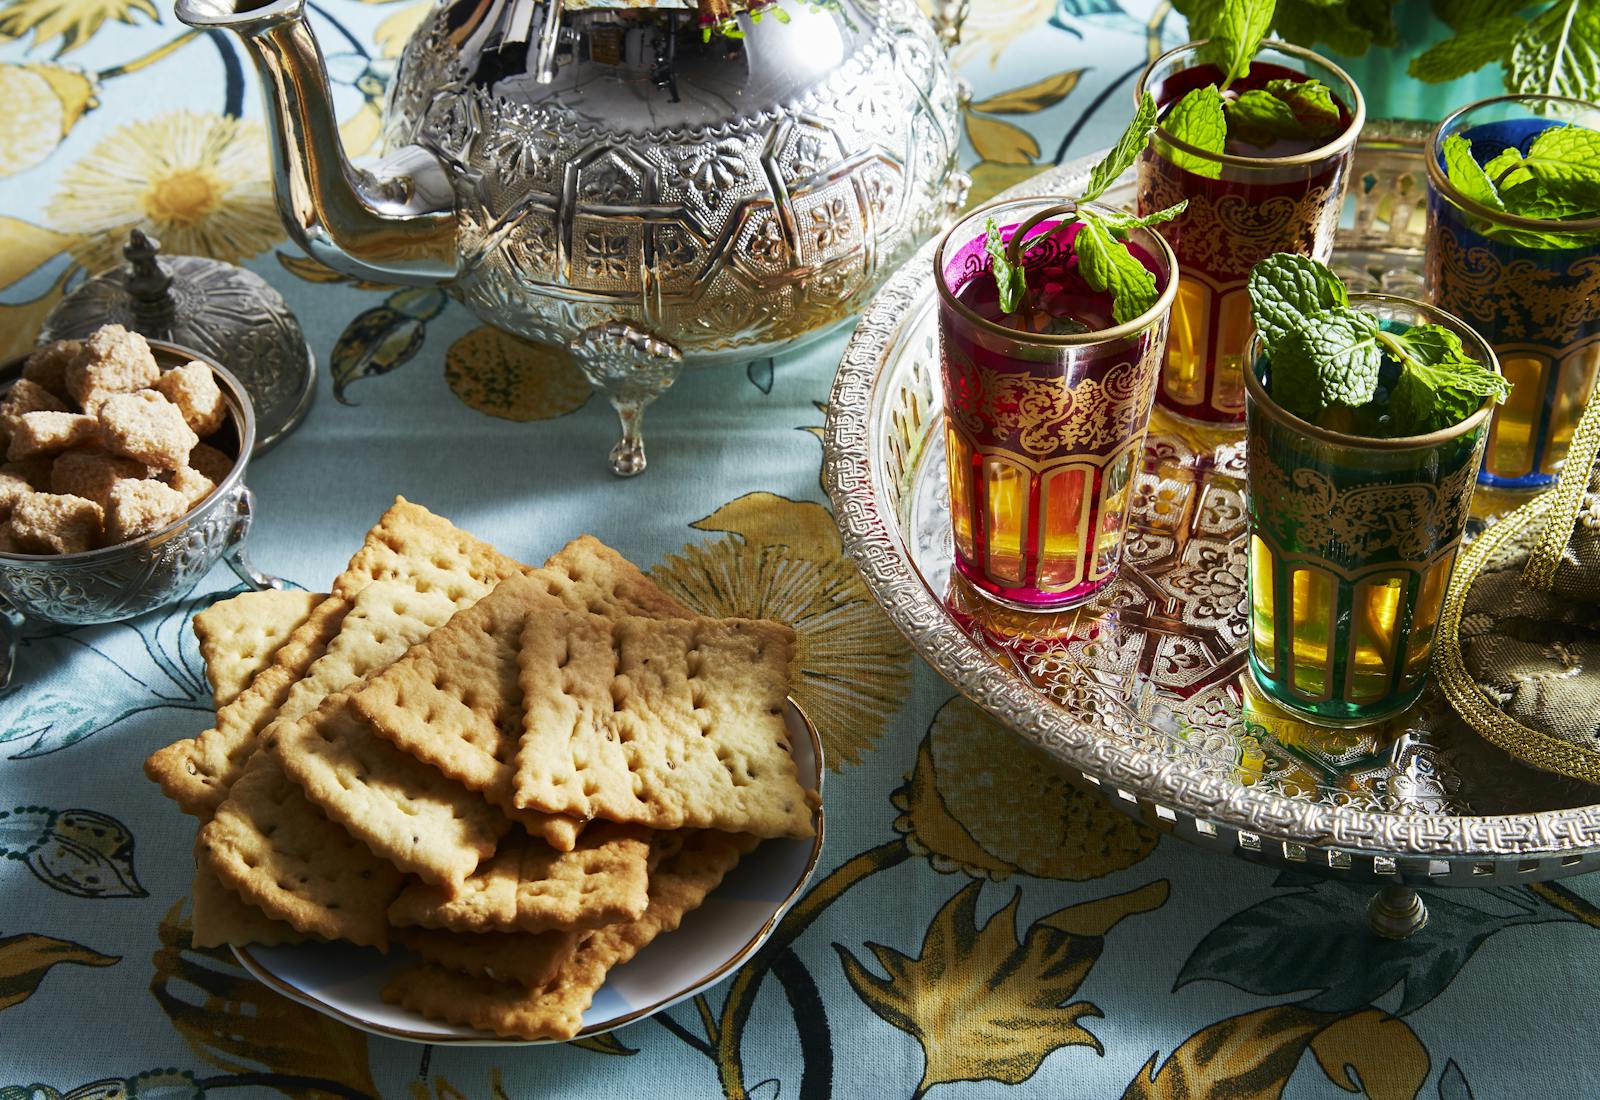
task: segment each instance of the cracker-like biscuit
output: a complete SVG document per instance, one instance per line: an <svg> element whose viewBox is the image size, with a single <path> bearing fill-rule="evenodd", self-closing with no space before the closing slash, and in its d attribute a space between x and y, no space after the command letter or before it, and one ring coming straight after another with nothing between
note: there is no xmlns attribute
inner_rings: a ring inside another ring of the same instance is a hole
<svg viewBox="0 0 1600 1100"><path fill-rule="evenodd" d="M223 884L270 917L289 923L300 933L388 949L387 907L401 887L401 872L326 819L282 771L275 756L257 752L198 836L202 857Z"/></svg>
<svg viewBox="0 0 1600 1100"><path fill-rule="evenodd" d="M269 590L245 592L218 602L193 617L192 625L217 710L237 699L255 677L269 665L280 646L327 596L296 590Z"/></svg>
<svg viewBox="0 0 1600 1100"><path fill-rule="evenodd" d="M552 931L534 934L493 932L463 933L421 928L398 928L392 930L392 938L426 961L457 973L517 984L528 989L536 989L554 978L587 933L576 931Z"/></svg>
<svg viewBox="0 0 1600 1100"><path fill-rule="evenodd" d="M515 813L512 761L521 739L521 696L516 667L523 614L532 607L566 607L608 614L690 618L692 613L656 587L636 567L590 536L585 536L569 544L539 571L506 581L401 660L353 692L353 703L381 736ZM569 850L572 840L556 838L553 825L543 833L552 845Z"/></svg>
<svg viewBox="0 0 1600 1100"><path fill-rule="evenodd" d="M186 813L207 819L223 800L254 752L258 734L274 719L293 686L338 633L351 608L350 602L332 596L320 602L273 655L272 662L253 679L247 689L216 711L216 725L192 738L181 739L152 753L144 763L145 773Z"/></svg>
<svg viewBox="0 0 1600 1100"><path fill-rule="evenodd" d="M227 788L254 750L257 737L288 698L291 689L336 637L351 606L349 599L333 595L311 614L274 656L273 663L239 698L220 711L216 728L156 751L145 763L145 773L188 813L206 817L226 795ZM414 586L453 587L465 602L490 589L500 576L510 576L527 568L416 505L399 498L367 534L363 545L335 583L338 590L352 596L376 578L372 568L381 567L388 578L417 577ZM517 815L527 823L542 820L540 814Z"/></svg>
<svg viewBox="0 0 1600 1100"><path fill-rule="evenodd" d="M308 938L286 923L272 918L248 903L221 882L204 859L197 859L192 889L192 945L197 948L252 944L265 946L303 942Z"/></svg>
<svg viewBox="0 0 1600 1100"><path fill-rule="evenodd" d="M451 888L459 886L489 854L513 824L507 816L473 792L377 736L348 703L347 694L333 695L314 711L287 726L277 723L266 739L287 774L326 815L382 858L430 883ZM380 582L366 589L356 602L375 589L395 582Z"/></svg>
<svg viewBox="0 0 1600 1100"><path fill-rule="evenodd" d="M528 837L508 838L495 855L454 891L412 881L389 908L389 921L396 926L412 925L463 932L496 931L542 932L550 930L591 928L637 918L647 905L649 836L646 830L604 823L585 829L571 852L557 852L547 844Z"/></svg>
<svg viewBox="0 0 1600 1100"><path fill-rule="evenodd" d="M655 829L708 828L765 836L812 835L812 799L798 781L784 719L794 632L780 623L736 619L656 620L631 617L615 619L540 608L528 611L519 658L525 729L517 761L517 803L540 810L647 825Z"/></svg>
<svg viewBox="0 0 1600 1100"><path fill-rule="evenodd" d="M479 1028L505 1037L571 1039L582 1029L582 1017L611 969L626 962L661 934L677 929L684 915L698 907L744 854L756 844L753 838L705 831L687 838L680 852L662 863L650 881L648 909L636 920L603 928L589 935L544 985L532 991L513 983L455 973L428 962L401 970L382 991L383 999L431 1019Z"/></svg>

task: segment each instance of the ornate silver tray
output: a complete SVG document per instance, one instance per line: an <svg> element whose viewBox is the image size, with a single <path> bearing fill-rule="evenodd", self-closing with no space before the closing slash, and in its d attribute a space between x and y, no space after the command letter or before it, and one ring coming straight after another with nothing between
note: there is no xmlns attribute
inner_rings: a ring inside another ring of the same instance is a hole
<svg viewBox="0 0 1600 1100"><path fill-rule="evenodd" d="M1431 691L1408 713L1381 726L1331 731L1300 723L1252 694L1245 673L1245 527L1243 434L1199 430L1157 414L1148 436L1123 565L1115 585L1084 608L1045 618L1004 612L952 581L943 432L935 315L929 243L873 298L846 350L828 402L824 476L845 545L881 606L927 661L959 691L1056 757L1128 812L1186 840L1247 858L1356 881L1393 884L1374 904L1374 924L1400 935L1426 917L1409 886L1480 886L1543 880L1600 868L1600 789L1524 766L1478 737ZM1427 128L1415 123L1371 122L1359 148L1334 262L1354 288L1420 295L1425 193L1421 151ZM1050 170L1007 194L1076 193L1098 155ZM1520 501L1481 497L1474 510L1490 515ZM1131 178L1107 199L1133 206Z"/></svg>

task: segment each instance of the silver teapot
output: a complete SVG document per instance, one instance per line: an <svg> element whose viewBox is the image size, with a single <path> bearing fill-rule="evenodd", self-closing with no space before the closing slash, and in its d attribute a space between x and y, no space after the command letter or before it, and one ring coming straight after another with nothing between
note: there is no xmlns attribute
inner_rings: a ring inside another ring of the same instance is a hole
<svg viewBox="0 0 1600 1100"><path fill-rule="evenodd" d="M444 285L482 320L530 340L566 345L622 419L622 439L610 453L613 472L632 476L646 466L639 423L644 407L674 381L682 364L759 358L847 319L907 255L962 205L966 181L958 170L958 89L936 33L912 0L785 0L705 24L691 0L648 0L648 6L598 8L580 0L442 0L409 42L387 94L384 156L370 167L356 167L343 154L321 53L305 20L303 0L176 0L178 19L196 28L232 30L247 44L265 87L278 203L290 232L309 254L336 270L377 282Z"/></svg>

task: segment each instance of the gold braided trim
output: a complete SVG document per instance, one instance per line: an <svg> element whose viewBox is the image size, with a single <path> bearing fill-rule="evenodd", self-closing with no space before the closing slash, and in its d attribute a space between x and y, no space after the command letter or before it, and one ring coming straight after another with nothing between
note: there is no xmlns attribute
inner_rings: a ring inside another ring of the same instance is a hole
<svg viewBox="0 0 1600 1100"><path fill-rule="evenodd" d="M1459 634L1462 612L1472 584L1501 547L1517 535L1546 519L1557 503L1554 490L1538 496L1497 523L1475 541L1458 563L1445 597L1431 668L1449 702L1467 724L1486 740L1526 763L1593 783L1600 783L1600 754L1582 750L1565 741L1526 726L1505 714L1475 683L1465 669Z"/></svg>
<svg viewBox="0 0 1600 1100"><path fill-rule="evenodd" d="M1524 567L1521 578L1523 584L1541 591L1549 591L1566 547L1572 537L1578 513L1600 454L1600 399L1591 398L1573 436L1559 478L1549 495L1553 497L1553 507Z"/></svg>

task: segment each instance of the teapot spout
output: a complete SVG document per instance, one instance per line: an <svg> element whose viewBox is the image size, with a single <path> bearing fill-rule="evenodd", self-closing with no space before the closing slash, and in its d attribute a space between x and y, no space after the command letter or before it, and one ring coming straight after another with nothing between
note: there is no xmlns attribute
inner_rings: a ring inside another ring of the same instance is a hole
<svg viewBox="0 0 1600 1100"><path fill-rule="evenodd" d="M323 56L304 18L304 0L176 0L175 15L192 28L235 32L247 47L260 76L266 99L274 184L280 213L292 237L313 257L335 270L368 281L416 285L446 282L455 275L457 262L454 199L443 165L428 151L412 145L396 151L370 171L354 167L346 157L339 133Z"/></svg>

